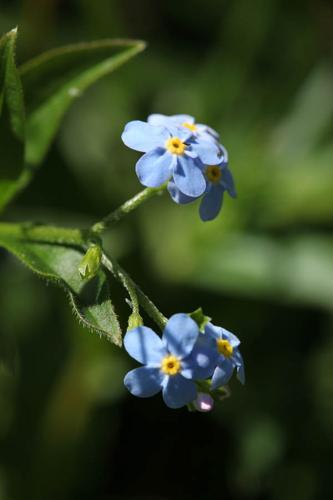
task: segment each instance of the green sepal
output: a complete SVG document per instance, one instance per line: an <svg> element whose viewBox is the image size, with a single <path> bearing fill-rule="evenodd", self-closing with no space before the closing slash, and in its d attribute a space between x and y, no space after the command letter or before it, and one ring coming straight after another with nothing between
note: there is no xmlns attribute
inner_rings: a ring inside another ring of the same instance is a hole
<svg viewBox="0 0 333 500"><path fill-rule="evenodd" d="M201 332L204 332L205 327L207 323L211 321L211 318L207 316L205 316L201 307L200 307L191 313L189 313L189 315L198 325Z"/></svg>
<svg viewBox="0 0 333 500"><path fill-rule="evenodd" d="M192 403L188 403L186 406L189 412L196 412L198 411L195 407L193 403L191 402Z"/></svg>
<svg viewBox="0 0 333 500"><path fill-rule="evenodd" d="M196 384L199 392L207 393L208 394L212 397L215 402L224 400L225 399L229 397L230 397L231 393L230 389L228 385L222 386L216 389L212 390L211 387L211 379L208 379L204 380L196 381Z"/></svg>
<svg viewBox="0 0 333 500"><path fill-rule="evenodd" d="M127 331L134 329L143 325L143 320L140 314L138 313L133 313L129 316L128 321L128 326Z"/></svg>

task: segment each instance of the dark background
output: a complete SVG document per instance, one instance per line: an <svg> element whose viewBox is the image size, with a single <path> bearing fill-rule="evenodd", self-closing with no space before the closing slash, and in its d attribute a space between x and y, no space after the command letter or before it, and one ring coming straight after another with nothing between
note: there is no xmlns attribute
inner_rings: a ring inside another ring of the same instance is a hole
<svg viewBox="0 0 333 500"><path fill-rule="evenodd" d="M141 401L126 393L121 379L134 364L125 353L77 325L62 290L47 286L4 252L0 253L0 354L0 397L0 500L77 500L202 498L232 500L318 500L331 498L333 423L333 141L333 3L327 0L193 0L189 1L33 0L0 0L0 29L2 33L19 24L18 59L20 63L48 48L67 43L109 37L129 37L147 40L150 47L141 55L90 89L70 110L44 165L29 188L6 213L7 220L33 220L84 227L103 216L140 189L133 168L138 155L124 147L119 136L127 121L146 118L150 112L189 113L218 130L228 151L238 191L237 201L226 197L223 211L213 223L201 223L196 206L178 207L166 196L150 201L109 233L106 245L167 315L192 310L201 305L214 322L236 333L241 339L247 374L246 387L231 381L232 396L206 415L166 409L160 396ZM128 309L117 286L114 296L124 327Z"/></svg>

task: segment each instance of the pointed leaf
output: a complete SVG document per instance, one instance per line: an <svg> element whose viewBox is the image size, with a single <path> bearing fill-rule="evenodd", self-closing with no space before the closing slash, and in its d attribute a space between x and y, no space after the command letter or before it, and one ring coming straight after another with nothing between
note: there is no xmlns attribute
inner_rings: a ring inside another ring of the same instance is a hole
<svg viewBox="0 0 333 500"><path fill-rule="evenodd" d="M145 48L144 42L128 40L105 40L64 47L47 52L24 64L20 70L26 97L27 109L27 146L26 159L29 164L36 165L41 163L68 107L76 99L91 85L99 79L116 69Z"/></svg>
<svg viewBox="0 0 333 500"><path fill-rule="evenodd" d="M110 292L106 274L101 268L96 276L88 282L82 280L79 273L78 268L85 251L82 247L83 241L80 241L80 231L62 229L63 238L59 237L57 242L49 228L41 227L31 228L21 225L0 223L0 245L12 253L33 271L43 278L51 281L63 287L69 294L74 311L86 327L104 335L111 341L121 346L121 333L117 318L110 297ZM70 241L72 236L73 245L64 244L63 240Z"/></svg>

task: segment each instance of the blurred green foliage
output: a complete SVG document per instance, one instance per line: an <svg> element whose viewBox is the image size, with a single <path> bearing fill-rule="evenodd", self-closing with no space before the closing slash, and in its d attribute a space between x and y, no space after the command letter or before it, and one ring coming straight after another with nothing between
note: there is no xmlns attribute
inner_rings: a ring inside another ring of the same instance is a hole
<svg viewBox="0 0 333 500"><path fill-rule="evenodd" d="M232 396L209 416L167 411L160 399L136 400L124 392L121 379L131 364L124 352L84 330L75 321L60 290L46 286L1 250L0 335L0 500L151 498L189 497L195 498L315 500L332 496L331 473L333 406L333 320L333 194L333 71L332 54L333 4L328 0L234 0L167 2L116 0L0 0L0 32L6 32L18 24L20 28L18 62L22 62L48 48L74 42L119 37L147 39L149 47L145 53L93 87L71 107L52 148L31 187L5 213L7 220L32 220L83 227L100 218L139 189L133 167L138 155L124 147L119 136L126 121L145 118L150 112L189 113L218 130L227 149L238 192L238 200L227 199L218 220L204 224L198 219L197 206L176 207L166 195L150 202L109 234L107 245L167 315L202 307L206 314L241 337L247 372L245 389L232 384ZM128 308L115 294L115 301L120 313Z"/></svg>

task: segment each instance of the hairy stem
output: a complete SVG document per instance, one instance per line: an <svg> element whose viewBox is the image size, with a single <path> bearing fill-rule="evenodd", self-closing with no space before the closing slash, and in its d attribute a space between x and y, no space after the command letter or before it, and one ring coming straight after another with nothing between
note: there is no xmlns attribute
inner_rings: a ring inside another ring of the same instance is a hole
<svg viewBox="0 0 333 500"><path fill-rule="evenodd" d="M96 234L102 233L104 231L114 223L118 222L120 220L126 215L134 210L138 207L143 203L151 198L156 195L162 194L168 184L165 184L157 188L146 188L124 203L114 211L109 214L100 221L96 222L90 230Z"/></svg>
<svg viewBox="0 0 333 500"><path fill-rule="evenodd" d="M0 241L12 238L35 242L52 243L62 245L74 245L83 248L88 248L91 237L90 231L82 231L78 229L39 225L32 223L4 223L0 222ZM127 290L132 304L133 312L139 316L139 304L159 327L162 331L168 319L162 314L156 306L144 293L115 259L110 258L103 254L102 259L103 264Z"/></svg>
<svg viewBox="0 0 333 500"><path fill-rule="evenodd" d="M158 326L162 331L167 323L167 318L162 314L153 302L149 299L135 282L130 277L115 260L110 258L103 254L102 261L103 265L122 283L124 284L124 278L126 282L126 288L127 290L131 289L131 293L135 292L139 303L145 311ZM131 294L130 296L132 301Z"/></svg>

